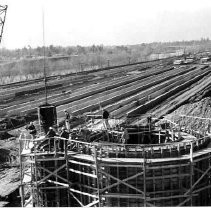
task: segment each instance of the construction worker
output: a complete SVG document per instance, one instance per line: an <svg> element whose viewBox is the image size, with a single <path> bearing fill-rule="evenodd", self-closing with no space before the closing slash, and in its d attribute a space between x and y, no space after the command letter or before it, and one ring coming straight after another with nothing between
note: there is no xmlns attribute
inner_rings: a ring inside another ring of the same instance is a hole
<svg viewBox="0 0 211 210"><path fill-rule="evenodd" d="M127 144L129 139L129 134L127 129L125 128L123 133L122 136L122 142L123 144Z"/></svg>
<svg viewBox="0 0 211 210"><path fill-rule="evenodd" d="M50 137L49 138L56 136L56 132L54 131L53 127L49 127L49 130L47 134L46 133L46 137Z"/></svg>
<svg viewBox="0 0 211 210"><path fill-rule="evenodd" d="M165 133L165 143L169 142L170 140L170 135L168 130L166 130Z"/></svg>
<svg viewBox="0 0 211 210"><path fill-rule="evenodd" d="M62 127L62 130L60 134L60 137L67 139L69 139L69 134L66 130L65 127ZM62 152L63 152L66 147L67 143L67 141L65 140L60 140L59 142L59 146Z"/></svg>
<svg viewBox="0 0 211 210"><path fill-rule="evenodd" d="M66 128L69 132L70 128L70 115L67 111L67 110L64 111L65 115L65 122Z"/></svg>
<svg viewBox="0 0 211 210"><path fill-rule="evenodd" d="M104 126L106 129L110 129L110 126L108 120L109 116L109 112L108 111L104 109L103 112L102 117Z"/></svg>
<svg viewBox="0 0 211 210"><path fill-rule="evenodd" d="M50 140L49 145L50 147L51 148L49 149L54 148L54 138L57 134L56 133L52 127L49 127L49 130L47 134L46 133L46 138L47 136Z"/></svg>
<svg viewBox="0 0 211 210"><path fill-rule="evenodd" d="M29 129L29 134L31 134L33 140L36 136L36 132L37 133L36 129L33 123L34 122L30 122L30 123L26 128L28 131Z"/></svg>
<svg viewBox="0 0 211 210"><path fill-rule="evenodd" d="M150 126L152 122L152 118L150 114L147 118L147 122L149 126Z"/></svg>
<svg viewBox="0 0 211 210"><path fill-rule="evenodd" d="M26 125L26 130L28 130L30 135L31 135L32 139L35 139L36 135L37 132L35 127L33 123L34 122L30 122L30 123L27 127ZM25 149L29 149L29 146L30 140L26 140L25 145Z"/></svg>

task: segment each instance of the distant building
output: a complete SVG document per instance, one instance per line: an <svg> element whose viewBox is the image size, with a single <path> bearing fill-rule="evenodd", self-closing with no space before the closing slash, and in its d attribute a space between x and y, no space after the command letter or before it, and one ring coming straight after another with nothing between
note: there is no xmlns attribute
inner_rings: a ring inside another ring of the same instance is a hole
<svg viewBox="0 0 211 210"><path fill-rule="evenodd" d="M149 59L152 60L158 59L162 59L170 57L179 56L183 54L183 50L178 49L180 50L170 51L169 51L161 53L154 53L149 56Z"/></svg>
<svg viewBox="0 0 211 210"><path fill-rule="evenodd" d="M200 63L203 64L207 64L210 60L210 58L208 57L204 57L200 59Z"/></svg>
<svg viewBox="0 0 211 210"><path fill-rule="evenodd" d="M187 58L184 62L184 64L189 64L193 63L194 60L191 58Z"/></svg>
<svg viewBox="0 0 211 210"><path fill-rule="evenodd" d="M172 63L175 65L179 65L183 64L183 60L179 59L181 60L176 60Z"/></svg>

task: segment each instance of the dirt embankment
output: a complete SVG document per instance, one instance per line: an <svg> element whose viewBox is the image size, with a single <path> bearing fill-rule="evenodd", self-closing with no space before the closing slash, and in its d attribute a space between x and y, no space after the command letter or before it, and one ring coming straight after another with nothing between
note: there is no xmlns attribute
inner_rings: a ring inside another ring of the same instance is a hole
<svg viewBox="0 0 211 210"><path fill-rule="evenodd" d="M182 122L180 118L180 120L183 125L185 125L190 128L197 130L206 131L210 129L211 121L211 120L202 119L200 118L209 118L211 119L211 85L208 85L206 88L198 92L193 96L189 98L189 99L185 104L181 106L172 113L174 116L181 115L185 115L188 117L183 117ZM189 116L193 116L194 118L189 117Z"/></svg>
<svg viewBox="0 0 211 210"><path fill-rule="evenodd" d="M18 188L20 184L20 180L19 159L19 147L18 140L13 139L9 140L4 140L0 139L0 207L2 206L6 206L15 207L19 206L20 200L19 202L20 198L18 196L19 192Z"/></svg>
<svg viewBox="0 0 211 210"><path fill-rule="evenodd" d="M4 167L0 169L0 181L1 179L0 186L0 207L4 207L2 206L9 207L20 207L19 187L20 183L20 172L18 167L11 167L7 166L9 167Z"/></svg>
<svg viewBox="0 0 211 210"><path fill-rule="evenodd" d="M172 113L174 117L173 117L176 122L181 124L181 126L184 126L188 128L189 129L198 130L206 132L206 131L210 130L211 120L206 120L205 118L209 118L211 119L211 97L207 97L197 101L189 103L188 103L180 107ZM183 117L178 118L177 115L182 115Z"/></svg>
<svg viewBox="0 0 211 210"><path fill-rule="evenodd" d="M211 119L211 97L208 97L202 98L206 95L204 91L202 94L198 94L190 99L189 101L190 102L183 105L177 109L172 113L170 114L173 114L174 122L175 120L178 124L180 121L181 126L184 126L190 129L198 130L206 132L210 129L211 121L211 120L206 120L205 118L209 118ZM182 115L183 117L178 118L177 115Z"/></svg>

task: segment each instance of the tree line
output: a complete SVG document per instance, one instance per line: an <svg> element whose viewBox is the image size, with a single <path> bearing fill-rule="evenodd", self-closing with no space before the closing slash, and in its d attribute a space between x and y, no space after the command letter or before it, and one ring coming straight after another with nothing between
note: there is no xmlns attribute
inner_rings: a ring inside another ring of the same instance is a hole
<svg viewBox="0 0 211 210"><path fill-rule="evenodd" d="M210 47L211 41L207 38L202 38L199 40L184 41L166 42L161 42L143 43L135 45L108 46L100 45L83 46L79 45L75 46L66 46L68 47L50 45L45 47L45 54L47 57L67 55L68 56L76 55L99 54L97 55L104 54L112 54L125 53L129 56L135 53L139 53L143 56L147 56L153 53L163 53L180 49L190 47L194 48L194 46L203 46L205 45ZM44 47L40 46L33 48L29 45L19 49L15 49L11 50L4 48L1 49L0 54L0 59L14 59L27 58L43 56L44 54Z"/></svg>

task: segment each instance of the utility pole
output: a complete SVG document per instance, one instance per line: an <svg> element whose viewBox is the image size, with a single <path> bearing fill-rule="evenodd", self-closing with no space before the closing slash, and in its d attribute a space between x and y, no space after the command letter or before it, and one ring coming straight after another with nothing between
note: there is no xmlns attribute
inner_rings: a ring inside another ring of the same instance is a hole
<svg viewBox="0 0 211 210"><path fill-rule="evenodd" d="M45 32L44 28L45 30L44 21L44 10L43 13L42 20L43 18L42 23L43 21L43 56L44 56L43 60L44 64L43 68L44 78L45 92L45 101L47 105L47 82L46 71L46 67L45 52L46 54L45 49Z"/></svg>
<svg viewBox="0 0 211 210"><path fill-rule="evenodd" d="M128 57L128 63L130 64L131 59L132 58Z"/></svg>
<svg viewBox="0 0 211 210"><path fill-rule="evenodd" d="M107 60L107 65L109 68L110 64L110 60Z"/></svg>
<svg viewBox="0 0 211 210"><path fill-rule="evenodd" d="M80 68L79 66L79 68L82 73L83 69L83 63L79 63Z"/></svg>

